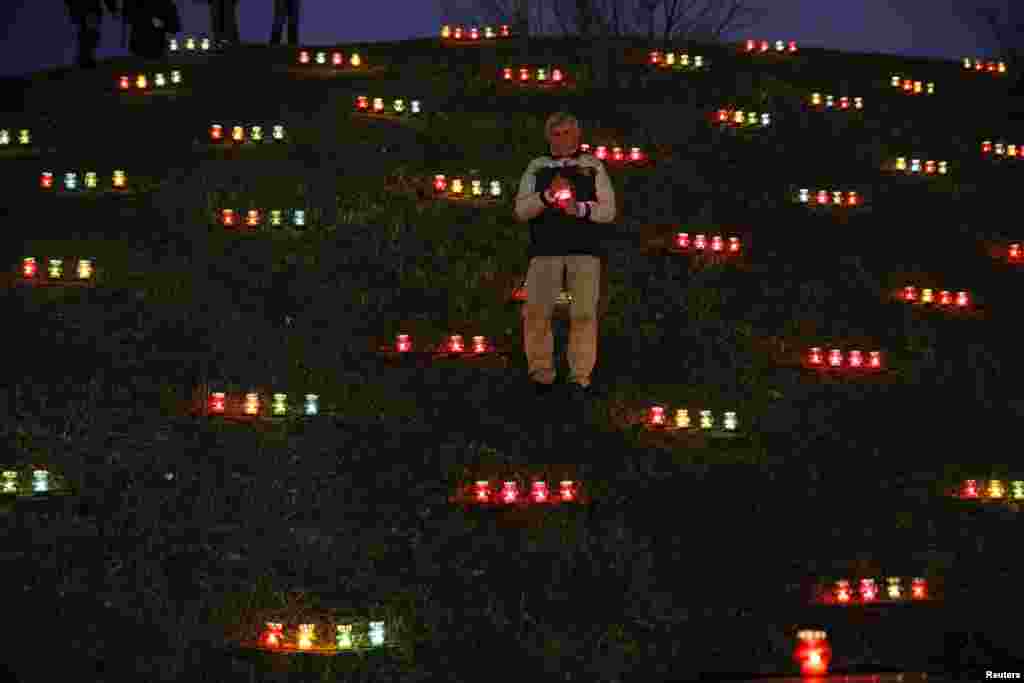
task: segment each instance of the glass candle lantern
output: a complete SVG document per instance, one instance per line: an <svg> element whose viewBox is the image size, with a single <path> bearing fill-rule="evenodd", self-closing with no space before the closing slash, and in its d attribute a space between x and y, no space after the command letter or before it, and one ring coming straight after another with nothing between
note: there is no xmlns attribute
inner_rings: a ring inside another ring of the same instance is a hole
<svg viewBox="0 0 1024 683"><path fill-rule="evenodd" d="M767 41L761 41L759 48L759 51L763 53L768 52L769 48L769 42Z"/></svg>
<svg viewBox="0 0 1024 683"><path fill-rule="evenodd" d="M715 252L719 252L723 251L723 239L721 235L716 235L712 237L711 244L711 251Z"/></svg>
<svg viewBox="0 0 1024 683"><path fill-rule="evenodd" d="M936 171L936 162L933 160L927 160L925 163L925 174L934 174Z"/></svg>
<svg viewBox="0 0 1024 683"><path fill-rule="evenodd" d="M549 494L548 487L545 481L534 481L531 485L531 490L530 497L533 502L538 503L547 503Z"/></svg>
<svg viewBox="0 0 1024 683"><path fill-rule="evenodd" d="M817 201L819 205L824 205L828 203L828 194L826 190L821 190L817 192Z"/></svg>
<svg viewBox="0 0 1024 683"><path fill-rule="evenodd" d="M893 75L891 78L891 85L894 87L900 87L901 83L901 77L898 75Z"/></svg>
<svg viewBox="0 0 1024 683"><path fill-rule="evenodd" d="M79 279L84 280L90 279L93 274L93 265L91 259L79 259L77 265L77 274Z"/></svg>
<svg viewBox="0 0 1024 683"><path fill-rule="evenodd" d="M321 51L315 54L315 63L322 65L326 64L327 58L326 53Z"/></svg>
<svg viewBox="0 0 1024 683"><path fill-rule="evenodd" d="M155 87L166 87L166 78L163 73L157 73L154 77L154 83Z"/></svg>
<svg viewBox="0 0 1024 683"><path fill-rule="evenodd" d="M738 428L738 421L736 411L728 411L724 413L724 428L726 431L735 432Z"/></svg>
<svg viewBox="0 0 1024 683"><path fill-rule="evenodd" d="M255 209L251 209L247 211L246 218L246 225L249 227L255 227L259 226L260 222L260 214L259 210Z"/></svg>
<svg viewBox="0 0 1024 683"><path fill-rule="evenodd" d="M537 82L547 82L547 70L544 68L537 68Z"/></svg>
<svg viewBox="0 0 1024 683"><path fill-rule="evenodd" d="M907 168L906 158L902 157L897 157L895 163L895 169L899 171L905 171Z"/></svg>
<svg viewBox="0 0 1024 683"><path fill-rule="evenodd" d="M411 350L411 340L410 335L406 334L397 335L395 347L398 352L407 352Z"/></svg>
<svg viewBox="0 0 1024 683"><path fill-rule="evenodd" d="M384 109L384 105L383 98L378 97L373 99L372 108L374 112L382 112Z"/></svg>
<svg viewBox="0 0 1024 683"><path fill-rule="evenodd" d="M259 125L256 125L251 127L251 139L255 142L262 142L264 138L263 133L263 127Z"/></svg>
<svg viewBox="0 0 1024 683"><path fill-rule="evenodd" d="M170 79L172 84L181 84L182 78L180 70L172 70L170 73Z"/></svg>
<svg viewBox="0 0 1024 683"><path fill-rule="evenodd" d="M0 492L5 493L18 493L18 474L16 471L6 470L0 473Z"/></svg>
<svg viewBox="0 0 1024 683"><path fill-rule="evenodd" d="M923 83L920 81L915 81L913 85L913 91L915 94L919 94L923 92Z"/></svg>
<svg viewBox="0 0 1024 683"><path fill-rule="evenodd" d="M478 197L482 195L482 187L481 180L477 179L471 179L471 196Z"/></svg>
<svg viewBox="0 0 1024 683"><path fill-rule="evenodd" d="M657 64L661 63L661 52L657 51L651 51L649 54L649 64Z"/></svg>
<svg viewBox="0 0 1024 683"><path fill-rule="evenodd" d="M509 504L517 502L519 494L517 481L504 481L500 495L502 502Z"/></svg>
<svg viewBox="0 0 1024 683"><path fill-rule="evenodd" d="M1011 498L1014 500L1024 500L1024 481L1019 480L1011 481Z"/></svg>
<svg viewBox="0 0 1024 683"><path fill-rule="evenodd" d="M226 407L226 395L222 392L213 392L210 396L208 403L209 412L213 414L224 414Z"/></svg>
<svg viewBox="0 0 1024 683"><path fill-rule="evenodd" d="M763 127L767 127L771 125L771 117L769 113L761 113L761 124Z"/></svg>
<svg viewBox="0 0 1024 683"><path fill-rule="evenodd" d="M752 126L757 124L759 119L758 115L754 112L747 112L747 125Z"/></svg>
<svg viewBox="0 0 1024 683"><path fill-rule="evenodd" d="M675 240L676 246L681 249L688 249L690 245L690 237L688 233L677 233Z"/></svg>
<svg viewBox="0 0 1024 683"><path fill-rule="evenodd" d="M624 160L624 155L623 151L621 147L613 147L612 152L612 160L620 162Z"/></svg>
<svg viewBox="0 0 1024 683"><path fill-rule="evenodd" d="M96 172L86 172L84 176L84 186L88 189L96 189L98 184L98 178Z"/></svg>
<svg viewBox="0 0 1024 683"><path fill-rule="evenodd" d="M190 36L186 38L185 45L186 49L190 51L195 50L196 46L195 39Z"/></svg>
<svg viewBox="0 0 1024 683"><path fill-rule="evenodd" d="M434 176L433 185L435 192L443 192L447 189L447 184L446 175L439 174Z"/></svg>
<svg viewBox="0 0 1024 683"><path fill-rule="evenodd" d="M454 178L451 183L451 193L460 195L464 192L463 180L460 178Z"/></svg>
<svg viewBox="0 0 1024 683"><path fill-rule="evenodd" d="M916 302L917 298L917 291L916 287L912 286L905 286L902 292L901 297L904 301L911 302Z"/></svg>
<svg viewBox="0 0 1024 683"><path fill-rule="evenodd" d="M135 85L138 89L143 90L147 88L147 78L145 74L141 74L137 76Z"/></svg>
<svg viewBox="0 0 1024 683"><path fill-rule="evenodd" d="M904 79L902 84L902 88L904 92L911 92L913 89L913 82L909 79Z"/></svg>
<svg viewBox="0 0 1024 683"><path fill-rule="evenodd" d="M694 59L694 67L699 68L703 67L703 57L699 55L697 55Z"/></svg>
<svg viewBox="0 0 1024 683"><path fill-rule="evenodd" d="M355 105L357 110L365 110L369 108L369 100L367 96L361 96L356 97Z"/></svg>
<svg viewBox="0 0 1024 683"><path fill-rule="evenodd" d="M399 114L405 113L405 101L402 99L396 99L393 104L394 111Z"/></svg>
<svg viewBox="0 0 1024 683"><path fill-rule="evenodd" d="M510 37L510 27L507 25L500 25L500 33L501 37Z"/></svg>
<svg viewBox="0 0 1024 683"><path fill-rule="evenodd" d="M1011 260L1019 260L1022 258L1022 254L1024 254L1024 249L1020 243L1015 243L1008 246L1008 258Z"/></svg>
<svg viewBox="0 0 1024 683"><path fill-rule="evenodd" d="M706 430L713 429L713 416L711 410L700 410L700 428Z"/></svg>
<svg viewBox="0 0 1024 683"><path fill-rule="evenodd" d="M275 124L272 129L272 136L274 140L281 141L285 138L285 130L283 125L279 124Z"/></svg>
<svg viewBox="0 0 1024 683"><path fill-rule="evenodd" d="M552 71L552 76L551 80L555 83L561 83L565 80L564 72L559 68L553 68Z"/></svg>
<svg viewBox="0 0 1024 683"><path fill-rule="evenodd" d="M920 173L922 169L921 159L911 159L910 166L910 173Z"/></svg>
<svg viewBox="0 0 1024 683"><path fill-rule="evenodd" d="M200 42L200 49L203 51L208 51L210 48L210 42L209 38L203 37Z"/></svg>
<svg viewBox="0 0 1024 683"><path fill-rule="evenodd" d="M781 52L785 50L785 44L782 40L777 40L775 44L775 48L777 52Z"/></svg>
<svg viewBox="0 0 1024 683"><path fill-rule="evenodd" d="M528 68L519 68L519 80L524 82L530 80L530 73Z"/></svg>
<svg viewBox="0 0 1024 683"><path fill-rule="evenodd" d="M223 139L223 129L222 125L218 124L213 124L210 128L210 137L212 141L219 141Z"/></svg>
<svg viewBox="0 0 1024 683"><path fill-rule="evenodd" d="M951 305L953 301L952 293L948 290L941 290L939 293L939 305Z"/></svg>
<svg viewBox="0 0 1024 683"><path fill-rule="evenodd" d="M660 406L651 406L649 410L648 419L648 424L652 426L665 426L665 420L664 407Z"/></svg>
<svg viewBox="0 0 1024 683"><path fill-rule="evenodd" d="M339 650L349 650L353 648L352 631L352 624L338 624L336 627L336 645Z"/></svg>
<svg viewBox="0 0 1024 683"><path fill-rule="evenodd" d="M831 349L828 354L828 363L830 367L841 367L843 359L841 351L838 349Z"/></svg>
<svg viewBox="0 0 1024 683"><path fill-rule="evenodd" d="M486 338L480 335L472 337L472 349L474 353L485 353L488 349Z"/></svg>
<svg viewBox="0 0 1024 683"><path fill-rule="evenodd" d="M32 489L34 493L40 493L49 491L49 472L44 469L37 469L33 471L33 476Z"/></svg>
<svg viewBox="0 0 1024 683"><path fill-rule="evenodd" d="M114 188L122 189L126 187L126 176L124 170L114 170L112 178L112 183Z"/></svg>
<svg viewBox="0 0 1024 683"><path fill-rule="evenodd" d="M848 355L848 361L849 367L854 368L859 368L863 367L864 363L862 354L860 350L851 350Z"/></svg>
<svg viewBox="0 0 1024 683"><path fill-rule="evenodd" d="M496 180L492 180L490 183L490 195L493 197L501 197L501 186L500 181Z"/></svg>
<svg viewBox="0 0 1024 683"><path fill-rule="evenodd" d="M462 39L463 35L463 27L459 26L457 26L454 30L454 39L458 40Z"/></svg>
<svg viewBox="0 0 1024 683"><path fill-rule="evenodd" d="M809 202L809 190L804 188L800 188L798 192L798 201L805 204Z"/></svg>
<svg viewBox="0 0 1024 683"><path fill-rule="evenodd" d="M629 157L630 161L634 162L638 162L642 160L642 154L639 147L632 147L629 152Z"/></svg>
<svg viewBox="0 0 1024 683"><path fill-rule="evenodd" d="M245 137L244 128L241 126L234 126L232 129L232 133L231 138L236 142L240 142L244 141Z"/></svg>
<svg viewBox="0 0 1024 683"><path fill-rule="evenodd" d="M859 110L863 109L863 98L858 96L853 99L855 109Z"/></svg>
<svg viewBox="0 0 1024 683"><path fill-rule="evenodd" d="M996 143L994 148L995 154L1001 156L1005 154L1005 145L1002 143Z"/></svg>
<svg viewBox="0 0 1024 683"><path fill-rule="evenodd" d="M1008 144L1007 147L1007 156L1014 157L1018 157L1018 146L1015 144Z"/></svg>
<svg viewBox="0 0 1024 683"><path fill-rule="evenodd" d="M852 596L849 581L844 579L837 581L834 590L834 596L836 601L840 603L846 603L850 602Z"/></svg>
<svg viewBox="0 0 1024 683"><path fill-rule="evenodd" d="M23 259L22 270L23 277L28 278L34 278L37 273L37 264L34 257L27 257Z"/></svg>
<svg viewBox="0 0 1024 683"><path fill-rule="evenodd" d="M839 108L843 110L848 110L850 103L849 97L845 96L840 97Z"/></svg>
<svg viewBox="0 0 1024 683"><path fill-rule="evenodd" d="M343 54L340 52L332 52L331 58L332 66L339 67L343 66L344 64Z"/></svg>
<svg viewBox="0 0 1024 683"><path fill-rule="evenodd" d="M265 629L262 640L264 646L273 648L280 647L283 643L284 639L283 632L283 624L279 622L266 622Z"/></svg>
<svg viewBox="0 0 1024 683"><path fill-rule="evenodd" d="M794 659L799 663L802 676L815 677L826 674L831 660L831 649L827 641L827 634L823 631L800 630L798 634L798 643L794 653Z"/></svg>
<svg viewBox="0 0 1024 683"><path fill-rule="evenodd" d="M221 212L221 221L224 226L229 227L236 225L236 215L234 209L223 209Z"/></svg>
<svg viewBox="0 0 1024 683"><path fill-rule="evenodd" d="M855 206L859 205L859 199L857 191L849 191L847 195L847 205L851 206Z"/></svg>
<svg viewBox="0 0 1024 683"><path fill-rule="evenodd" d="M355 68L358 68L362 63L362 59L358 53L353 53L350 58L350 65Z"/></svg>
<svg viewBox="0 0 1024 683"><path fill-rule="evenodd" d="M78 184L77 173L69 172L64 174L64 186L66 190L73 191L78 189Z"/></svg>
<svg viewBox="0 0 1024 683"><path fill-rule="evenodd" d="M311 649L316 638L315 629L315 624L300 624L298 627L298 647L301 649Z"/></svg>
<svg viewBox="0 0 1024 683"><path fill-rule="evenodd" d="M503 80L512 80L512 69L508 67L504 67L502 71L502 76Z"/></svg>
<svg viewBox="0 0 1024 683"><path fill-rule="evenodd" d="M1005 496L1005 488L1002 481L993 479L988 482L988 486L986 492L987 497L991 499L1003 499Z"/></svg>
<svg viewBox="0 0 1024 683"><path fill-rule="evenodd" d="M318 415L318 395L314 394L306 394L305 397L304 411L306 416L313 416Z"/></svg>
<svg viewBox="0 0 1024 683"><path fill-rule="evenodd" d="M483 480L479 480L474 483L473 490L473 497L476 502L483 503L491 502L491 491L489 481Z"/></svg>
<svg viewBox="0 0 1024 683"><path fill-rule="evenodd" d="M927 599L927 583L925 579L919 577L912 580L912 589L911 594L913 599Z"/></svg>
<svg viewBox="0 0 1024 683"><path fill-rule="evenodd" d="M246 394L244 405L244 413L248 416L255 416L259 414L260 404L258 393L251 392Z"/></svg>
<svg viewBox="0 0 1024 683"><path fill-rule="evenodd" d="M694 240L694 249L702 251L706 249L707 243L706 236L702 234L696 234Z"/></svg>
<svg viewBox="0 0 1024 683"><path fill-rule="evenodd" d="M808 360L809 364L814 365L821 365L823 361L822 349L818 347L814 347L809 350L808 356Z"/></svg>
<svg viewBox="0 0 1024 683"><path fill-rule="evenodd" d="M935 92L935 84L932 82L930 82L926 84L926 93L929 94L934 94Z"/></svg>
<svg viewBox="0 0 1024 683"><path fill-rule="evenodd" d="M595 155L598 159L604 160L607 159L608 154L607 147L603 145L596 146Z"/></svg>
<svg viewBox="0 0 1024 683"><path fill-rule="evenodd" d="M832 108L834 105L834 96L830 94L827 94L825 100L825 106L828 108Z"/></svg>
<svg viewBox="0 0 1024 683"><path fill-rule="evenodd" d="M946 175L948 172L948 161L938 161L938 173L941 175Z"/></svg>
<svg viewBox="0 0 1024 683"><path fill-rule="evenodd" d="M881 352L877 351L870 351L869 354L868 367L876 369L881 368L882 361L881 358Z"/></svg>
<svg viewBox="0 0 1024 683"><path fill-rule="evenodd" d="M297 209L292 212L292 219L294 226L299 227L304 227L306 224L306 213L305 209Z"/></svg>
<svg viewBox="0 0 1024 683"><path fill-rule="evenodd" d="M729 237L728 251L731 253L739 253L741 245L738 237Z"/></svg>
<svg viewBox="0 0 1024 683"><path fill-rule="evenodd" d="M60 279L63 275L63 261L60 259L50 259L48 265L48 277L51 279Z"/></svg>
<svg viewBox="0 0 1024 683"><path fill-rule="evenodd" d="M577 499L577 490L576 483L571 480L561 480L559 486L559 497L562 502L571 502Z"/></svg>
<svg viewBox="0 0 1024 683"><path fill-rule="evenodd" d="M410 114L416 115L421 113L421 102L418 100L412 100L410 103Z"/></svg>
<svg viewBox="0 0 1024 683"><path fill-rule="evenodd" d="M278 227L282 225L282 211L278 209L274 209L269 212L269 217L270 225L274 227Z"/></svg>
<svg viewBox="0 0 1024 683"><path fill-rule="evenodd" d="M179 45L177 39L171 38L169 41L169 49L171 52L175 52L179 50Z"/></svg>
<svg viewBox="0 0 1024 683"><path fill-rule="evenodd" d="M843 204L843 195L842 191L832 191L832 200L833 204L838 206Z"/></svg>
<svg viewBox="0 0 1024 683"><path fill-rule="evenodd" d="M446 345L446 350L451 353L462 353L464 350L464 343L462 335L459 334L449 335Z"/></svg>
<svg viewBox="0 0 1024 683"><path fill-rule="evenodd" d="M934 303L934 291L930 288L923 288L921 294L921 303L925 304L929 304Z"/></svg>
<svg viewBox="0 0 1024 683"><path fill-rule="evenodd" d="M859 589L861 600L866 603L874 601L877 597L877 588L874 579L861 579Z"/></svg>
<svg viewBox="0 0 1024 683"><path fill-rule="evenodd" d="M753 40L748 39L745 44L745 50L748 52L754 51L755 47L755 41Z"/></svg>
<svg viewBox="0 0 1024 683"><path fill-rule="evenodd" d="M889 599L897 600L901 598L903 593L902 589L901 580L899 577L889 577L887 580L887 595Z"/></svg>
<svg viewBox="0 0 1024 683"><path fill-rule="evenodd" d="M665 65L670 66L676 66L676 55L674 52L670 52L665 55Z"/></svg>
<svg viewBox="0 0 1024 683"><path fill-rule="evenodd" d="M983 154L990 153L992 152L992 142L987 140L982 142L982 150L981 150Z"/></svg>
<svg viewBox="0 0 1024 683"><path fill-rule="evenodd" d="M691 426L691 420L689 414L688 409L677 409L675 415L674 421L676 429L689 429Z"/></svg>
<svg viewBox="0 0 1024 683"><path fill-rule="evenodd" d="M485 39L494 39L496 34L495 35L494 29L490 26L486 26L484 30L484 35Z"/></svg>
<svg viewBox="0 0 1024 683"><path fill-rule="evenodd" d="M962 498L979 498L979 488L976 480L966 480L962 486L960 494Z"/></svg>
<svg viewBox="0 0 1024 683"><path fill-rule="evenodd" d="M272 399L272 414L275 416L283 416L287 414L287 395L283 393L274 393Z"/></svg>
<svg viewBox="0 0 1024 683"><path fill-rule="evenodd" d="M733 117L733 122L736 124L743 124L745 120L744 112L742 110L734 112Z"/></svg>
<svg viewBox="0 0 1024 683"><path fill-rule="evenodd" d="M371 621L369 624L369 628L368 633L370 646L375 647L380 647L384 645L385 639L385 627L383 621Z"/></svg>

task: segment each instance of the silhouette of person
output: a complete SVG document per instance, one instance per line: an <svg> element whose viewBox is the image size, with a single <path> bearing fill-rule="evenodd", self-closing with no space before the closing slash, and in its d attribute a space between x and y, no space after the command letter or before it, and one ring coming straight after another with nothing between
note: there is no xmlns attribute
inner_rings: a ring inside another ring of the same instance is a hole
<svg viewBox="0 0 1024 683"><path fill-rule="evenodd" d="M79 67L89 69L96 67L95 53L100 41L103 12L103 7L100 0L65 0L70 18L77 31L77 44L78 52L76 62ZM107 10L116 17L119 11L116 0L104 0Z"/></svg>
<svg viewBox="0 0 1024 683"><path fill-rule="evenodd" d="M128 47L134 55L147 59L159 59L164 55L167 43L167 35L181 32L180 16L173 0L126 0L125 17L131 27L131 36Z"/></svg>
<svg viewBox="0 0 1024 683"><path fill-rule="evenodd" d="M288 27L287 42L292 46L298 45L298 29L301 5L301 0L274 0L274 14L270 44L275 45L281 42L283 25L287 21Z"/></svg>
<svg viewBox="0 0 1024 683"><path fill-rule="evenodd" d="M230 43L240 43L240 38L237 15L238 0L197 0L210 4L210 28L214 42L220 47Z"/></svg>

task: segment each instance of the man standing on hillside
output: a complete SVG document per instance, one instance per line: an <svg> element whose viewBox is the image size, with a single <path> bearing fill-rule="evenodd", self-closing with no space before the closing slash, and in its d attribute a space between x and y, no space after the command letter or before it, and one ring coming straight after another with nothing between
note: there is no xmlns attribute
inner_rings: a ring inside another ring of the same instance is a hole
<svg viewBox="0 0 1024 683"><path fill-rule="evenodd" d="M298 31L301 0L274 0L274 12L270 44L275 46L281 42L284 24L287 20L288 29L287 34L288 43L293 46L298 46Z"/></svg>
<svg viewBox="0 0 1024 683"><path fill-rule="evenodd" d="M531 380L538 395L549 394L555 379L554 350L552 323L554 303L561 290L564 271L571 297L568 359L570 370L569 385L575 399L590 396L591 375L596 363L598 331L597 311L599 296L603 232L617 217L614 191L603 163L594 156L579 152L580 128L577 119L569 113L559 112L551 115L546 121L545 132L551 153L530 162L521 180L515 204L515 219L530 224L529 266L526 285L528 301L523 305L525 350Z"/></svg>

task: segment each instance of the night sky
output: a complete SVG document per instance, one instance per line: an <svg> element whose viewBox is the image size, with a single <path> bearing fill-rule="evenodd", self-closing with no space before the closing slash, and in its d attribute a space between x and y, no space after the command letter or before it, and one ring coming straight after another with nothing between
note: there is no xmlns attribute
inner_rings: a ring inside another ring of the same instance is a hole
<svg viewBox="0 0 1024 683"><path fill-rule="evenodd" d="M801 45L860 51L944 57L983 56L994 53L987 34L967 26L953 12L954 3L963 0L855 0L851 3L828 0L758 0L755 5L772 6L772 13L757 27L728 37L732 40L748 37L795 40ZM443 18L437 0L305 0L299 36L304 43L327 44L338 42L392 40L436 35ZM15 76L74 62L74 33L62 0L2 0L0 11L0 76ZM272 15L272 0L240 0L240 25L244 42L268 41ZM198 0L177 0L186 33L208 34L209 7ZM103 29L99 58L128 54L121 46L121 25L108 17Z"/></svg>

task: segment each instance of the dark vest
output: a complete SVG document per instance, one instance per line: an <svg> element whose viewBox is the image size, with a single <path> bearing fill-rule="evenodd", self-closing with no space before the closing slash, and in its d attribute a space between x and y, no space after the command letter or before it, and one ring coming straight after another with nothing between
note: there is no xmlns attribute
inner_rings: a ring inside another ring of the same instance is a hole
<svg viewBox="0 0 1024 683"><path fill-rule="evenodd" d="M608 230L607 225L567 215L557 208L548 208L530 221L530 244L528 252L529 259L535 256L560 256L584 254L602 257L604 253L602 238ZM536 173L535 191L544 192L550 187L556 175L560 174L572 184L577 201L597 201L595 171L591 168L571 167L555 168L540 168ZM581 152L577 152L569 158L577 159Z"/></svg>

